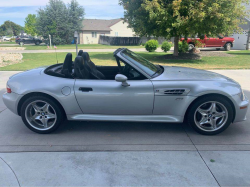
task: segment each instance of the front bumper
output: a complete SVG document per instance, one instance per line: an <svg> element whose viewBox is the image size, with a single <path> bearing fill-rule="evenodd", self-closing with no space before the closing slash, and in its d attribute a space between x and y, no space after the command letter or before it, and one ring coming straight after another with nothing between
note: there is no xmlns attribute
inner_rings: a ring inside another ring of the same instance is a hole
<svg viewBox="0 0 250 187"><path fill-rule="evenodd" d="M17 106L18 108L18 103L22 96L22 95L17 94L12 92L13 93L4 93L3 96L3 101L7 108L11 110L14 113L18 115Z"/></svg>
<svg viewBox="0 0 250 187"><path fill-rule="evenodd" d="M246 116L249 105L249 100L246 96L246 98L243 102L241 99L238 95L234 95L236 96L232 96L235 108L235 118L233 122L237 122L244 121L246 120Z"/></svg>

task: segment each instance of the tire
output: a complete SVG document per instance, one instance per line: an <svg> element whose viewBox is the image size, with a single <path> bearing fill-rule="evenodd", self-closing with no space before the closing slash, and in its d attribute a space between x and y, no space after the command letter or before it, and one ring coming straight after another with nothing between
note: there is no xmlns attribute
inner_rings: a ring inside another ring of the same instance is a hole
<svg viewBox="0 0 250 187"><path fill-rule="evenodd" d="M188 46L188 50L190 51L196 46L194 44L190 43Z"/></svg>
<svg viewBox="0 0 250 187"><path fill-rule="evenodd" d="M42 134L46 134L50 133L54 131L61 125L64 120L65 116L64 117L64 112L61 106L60 106L53 100L47 97L36 95L38 96L33 96L27 99L23 104L21 108L21 116L24 123L29 129L37 133ZM44 105L47 104L46 106Z"/></svg>
<svg viewBox="0 0 250 187"><path fill-rule="evenodd" d="M224 47L226 51L230 51L231 49L231 43L227 43Z"/></svg>
<svg viewBox="0 0 250 187"><path fill-rule="evenodd" d="M37 41L36 40L35 45L40 45L40 43L41 42Z"/></svg>
<svg viewBox="0 0 250 187"><path fill-rule="evenodd" d="M217 51L220 51L222 49L220 48L216 48Z"/></svg>
<svg viewBox="0 0 250 187"><path fill-rule="evenodd" d="M227 129L229 127L233 120L234 112L232 107L228 100L226 99L222 96L204 96L197 100L191 106L188 112L188 124L197 132L204 135L215 135L220 133Z"/></svg>

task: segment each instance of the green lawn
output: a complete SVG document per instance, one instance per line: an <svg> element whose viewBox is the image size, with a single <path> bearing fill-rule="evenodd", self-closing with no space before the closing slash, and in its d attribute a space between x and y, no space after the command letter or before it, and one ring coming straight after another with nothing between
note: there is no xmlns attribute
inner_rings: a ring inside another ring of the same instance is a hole
<svg viewBox="0 0 250 187"><path fill-rule="evenodd" d="M115 49L124 47L127 48L145 48L142 46L113 46L97 44L79 44L78 47L80 49ZM38 45L40 46L32 45L25 45L23 46L27 49L24 50L46 50L47 48L47 46L45 45ZM63 49L75 49L76 47L76 45L74 44L69 44L67 45L58 45L56 46L58 50ZM53 48L49 50L54 50L54 46L51 47Z"/></svg>
<svg viewBox="0 0 250 187"><path fill-rule="evenodd" d="M200 60L169 60L162 57L167 53L151 53L143 52L137 53L154 63L163 65L172 66L180 66L196 68L201 69L250 69L250 51L236 51L227 53L234 55L233 57L204 57ZM23 62L21 63L8 66L0 68L0 70L14 70L18 71L32 69L40 66L44 66L51 65L56 63L56 57L55 53L35 53L31 54L23 54ZM113 56L113 53L89 53L92 61L98 65L116 65L116 62ZM62 63L65 57L66 53L57 53L59 63Z"/></svg>
<svg viewBox="0 0 250 187"><path fill-rule="evenodd" d="M11 42L5 41L7 42L0 42L0 44L4 44L2 45L7 44L17 44L15 42Z"/></svg>

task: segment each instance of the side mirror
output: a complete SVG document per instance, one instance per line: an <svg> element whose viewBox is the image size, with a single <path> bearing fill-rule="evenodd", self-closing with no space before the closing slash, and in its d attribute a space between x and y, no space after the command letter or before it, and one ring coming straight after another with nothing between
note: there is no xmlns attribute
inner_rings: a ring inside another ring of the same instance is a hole
<svg viewBox="0 0 250 187"><path fill-rule="evenodd" d="M122 82L122 86L127 87L131 85L127 83L127 77L121 74L117 74L115 78L116 81L118 82Z"/></svg>

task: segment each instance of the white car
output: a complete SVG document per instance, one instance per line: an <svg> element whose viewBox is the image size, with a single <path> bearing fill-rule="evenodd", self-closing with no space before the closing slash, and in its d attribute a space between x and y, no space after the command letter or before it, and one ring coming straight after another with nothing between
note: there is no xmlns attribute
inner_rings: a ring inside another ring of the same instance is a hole
<svg viewBox="0 0 250 187"><path fill-rule="evenodd" d="M11 38L9 37L4 37L3 40L6 41L10 41Z"/></svg>

